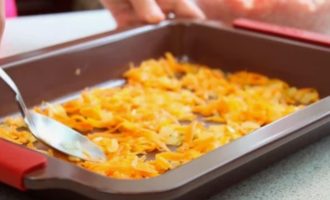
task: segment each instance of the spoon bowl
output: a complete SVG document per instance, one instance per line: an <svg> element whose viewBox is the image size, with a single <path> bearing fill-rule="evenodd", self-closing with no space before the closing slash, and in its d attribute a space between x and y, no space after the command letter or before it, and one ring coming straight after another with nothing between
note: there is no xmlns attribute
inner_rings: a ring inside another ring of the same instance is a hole
<svg viewBox="0 0 330 200"><path fill-rule="evenodd" d="M95 161L101 162L106 160L105 156L101 149L97 145L93 143L86 137L82 135L76 131L61 123L55 120L44 115L39 114L35 112L29 112L29 119L25 120L28 125L30 130L36 138L63 153L80 158L84 160Z"/></svg>
<svg viewBox="0 0 330 200"><path fill-rule="evenodd" d="M32 134L39 140L43 142L49 146L59 151L68 155L76 157L81 159L90 161L101 162L106 161L106 157L104 153L97 145L92 142L86 137L78 132L67 126L55 120L44 115L42 115L32 111L29 111L18 88L14 82L6 72L0 67L0 77L10 88L14 93L19 107L22 115Z"/></svg>

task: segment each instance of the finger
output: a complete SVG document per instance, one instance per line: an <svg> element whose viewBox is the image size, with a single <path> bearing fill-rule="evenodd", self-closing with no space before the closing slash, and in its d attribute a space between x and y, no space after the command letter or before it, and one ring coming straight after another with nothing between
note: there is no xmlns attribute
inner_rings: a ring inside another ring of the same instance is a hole
<svg viewBox="0 0 330 200"><path fill-rule="evenodd" d="M167 13L170 12L174 12L177 17L186 18L201 19L205 19L206 17L202 10L192 1L190 0L160 0L156 1L158 2L163 11Z"/></svg>
<svg viewBox="0 0 330 200"><path fill-rule="evenodd" d="M130 0L131 3L139 19L145 22L152 23L158 23L166 19L165 14L164 14L155 0Z"/></svg>
<svg viewBox="0 0 330 200"><path fill-rule="evenodd" d="M177 0L176 3L174 10L176 15L179 17L184 17L198 19L205 19L206 17L205 15L202 11L196 4L189 0Z"/></svg>
<svg viewBox="0 0 330 200"><path fill-rule="evenodd" d="M225 0L225 3L227 3L233 11L233 12L243 14L258 14L262 13L265 14L269 12L274 6L278 0Z"/></svg>
<svg viewBox="0 0 330 200"><path fill-rule="evenodd" d="M210 19L223 19L230 14L229 11L229 9L227 5L222 2L225 0L196 0L196 2L199 8L201 8L205 15Z"/></svg>
<svg viewBox="0 0 330 200"><path fill-rule="evenodd" d="M128 0L101 0L101 2L104 6L106 8L110 11L112 15L115 19L118 27L122 27L134 25L140 23L140 22L136 14L135 13L134 9Z"/></svg>
<svg viewBox="0 0 330 200"><path fill-rule="evenodd" d="M325 0L291 0L293 1L284 2L280 2L278 8L278 12L281 12L291 16L298 16L307 17L307 15L311 15L318 11L322 6L325 2Z"/></svg>
<svg viewBox="0 0 330 200"><path fill-rule="evenodd" d="M325 3L325 0L299 0L292 2L297 4L295 5L301 8L299 9L304 9L306 12L306 10L310 12L312 12L316 11L319 7Z"/></svg>

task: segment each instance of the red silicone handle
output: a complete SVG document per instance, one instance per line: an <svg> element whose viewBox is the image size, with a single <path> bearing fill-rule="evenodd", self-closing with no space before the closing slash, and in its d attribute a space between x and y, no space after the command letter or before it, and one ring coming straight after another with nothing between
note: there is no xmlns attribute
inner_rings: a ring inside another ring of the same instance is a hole
<svg viewBox="0 0 330 200"><path fill-rule="evenodd" d="M233 24L235 28L243 29L273 35L282 37L301 41L309 43L311 43L323 46L330 47L330 37L326 35L316 33L294 28L282 26L275 25L257 21L246 19L236 19L238 20L234 20Z"/></svg>
<svg viewBox="0 0 330 200"><path fill-rule="evenodd" d="M24 179L25 175L33 171L41 168L46 166L46 158L42 154L23 148L18 145L0 139L0 181L4 183L24 191L26 189L24 185Z"/></svg>

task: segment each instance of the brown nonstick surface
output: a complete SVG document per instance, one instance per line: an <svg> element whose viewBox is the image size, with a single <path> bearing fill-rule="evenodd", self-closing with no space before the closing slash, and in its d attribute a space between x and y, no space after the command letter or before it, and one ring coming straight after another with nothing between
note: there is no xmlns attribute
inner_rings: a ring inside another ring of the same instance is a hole
<svg viewBox="0 0 330 200"><path fill-rule="evenodd" d="M312 87L318 89L324 98L330 94L330 79L328 78L330 70L330 49L244 31L235 30L212 23L184 22L168 22L155 26L146 26L118 33L105 34L59 46L11 58L4 61L2 66L16 81L29 105L37 105L42 101L50 101L76 92L87 87L114 79L118 79L127 68L130 61L136 63L149 58L156 58L161 56L166 52L172 52L175 56L187 58L194 62L220 68L226 71L247 70L262 73L269 76L279 78L299 87ZM146 180L115 180L92 173L55 158L48 158L47 168L29 174L25 180L26 187L40 194L44 194L49 198L78 198L78 194L90 199L202 199L259 170L293 151L326 135L330 128L330 98L325 98L320 102L306 109L263 128L230 144L220 148L192 162L158 177ZM0 85L0 101L2 105L0 109L0 118L18 111L12 95L2 82Z"/></svg>

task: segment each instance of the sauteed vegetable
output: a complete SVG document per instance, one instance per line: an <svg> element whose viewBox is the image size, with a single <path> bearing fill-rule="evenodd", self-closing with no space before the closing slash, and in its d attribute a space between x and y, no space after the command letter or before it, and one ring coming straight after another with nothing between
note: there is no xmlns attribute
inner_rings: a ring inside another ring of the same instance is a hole
<svg viewBox="0 0 330 200"><path fill-rule="evenodd" d="M256 73L243 71L232 73L227 73L204 66L177 61L169 52L164 58L147 60L143 62L138 66L133 66L123 75L126 80L126 84L120 87L112 88L96 88L83 90L79 98L60 104L46 104L35 110L49 116L77 130L88 137L102 148L108 157L108 161L103 163L96 163L65 156L55 151L37 143L36 139L32 136L21 118L8 118L0 126L0 137L59 158L65 159L91 171L110 177L124 179L137 179L155 177L203 155L204 154L252 132L257 129L319 100L318 92L311 88L295 88L280 80L267 77Z"/></svg>

